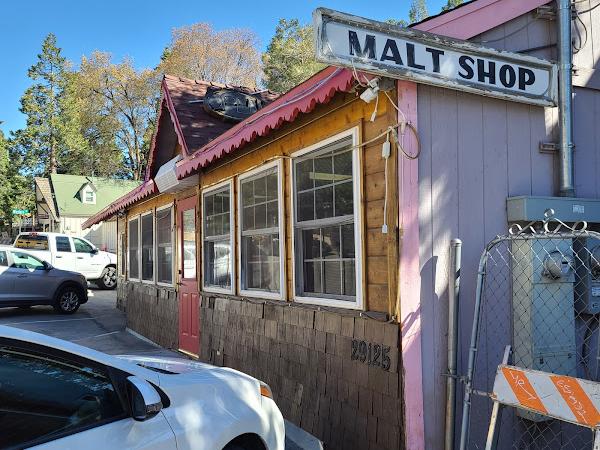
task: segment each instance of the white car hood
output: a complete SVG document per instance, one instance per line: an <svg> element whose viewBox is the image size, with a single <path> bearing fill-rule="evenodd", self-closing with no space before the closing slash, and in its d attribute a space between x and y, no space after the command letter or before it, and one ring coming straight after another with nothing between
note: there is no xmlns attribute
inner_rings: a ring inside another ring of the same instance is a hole
<svg viewBox="0 0 600 450"><path fill-rule="evenodd" d="M151 369L179 374L203 371L209 369L215 369L216 367L212 365L204 363L189 360L184 358L170 357L152 357L132 355L117 355L118 358L124 359L137 365Z"/></svg>

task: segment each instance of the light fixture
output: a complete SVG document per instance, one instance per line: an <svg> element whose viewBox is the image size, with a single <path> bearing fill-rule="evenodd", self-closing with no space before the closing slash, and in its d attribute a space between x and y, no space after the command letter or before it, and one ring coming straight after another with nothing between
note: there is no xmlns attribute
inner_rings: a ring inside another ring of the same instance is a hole
<svg viewBox="0 0 600 450"><path fill-rule="evenodd" d="M379 86L379 78L373 78L367 82L368 86L363 92L360 97L364 102L369 103L378 98Z"/></svg>

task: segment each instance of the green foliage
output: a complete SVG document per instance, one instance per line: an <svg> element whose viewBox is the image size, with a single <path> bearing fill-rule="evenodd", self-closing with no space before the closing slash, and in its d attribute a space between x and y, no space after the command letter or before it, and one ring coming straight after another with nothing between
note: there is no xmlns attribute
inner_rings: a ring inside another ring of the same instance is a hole
<svg viewBox="0 0 600 450"><path fill-rule="evenodd" d="M446 5L442 7L442 11L447 11L452 9L462 4L463 2L463 0L447 0L447 4Z"/></svg>
<svg viewBox="0 0 600 450"><path fill-rule="evenodd" d="M301 25L297 19L280 19L275 31L275 34L262 57L264 76L264 83L267 88L276 92L285 92L304 81L315 73L322 69L324 65L315 61L315 52L312 33L312 27L308 25Z"/></svg>
<svg viewBox="0 0 600 450"><path fill-rule="evenodd" d="M402 27L406 27L410 24L405 20L403 19L399 19L401 20L391 18L385 20L385 23Z"/></svg>
<svg viewBox="0 0 600 450"><path fill-rule="evenodd" d="M409 22L412 23L418 22L425 19L429 16L427 7L426 0L412 0L411 5L409 11Z"/></svg>

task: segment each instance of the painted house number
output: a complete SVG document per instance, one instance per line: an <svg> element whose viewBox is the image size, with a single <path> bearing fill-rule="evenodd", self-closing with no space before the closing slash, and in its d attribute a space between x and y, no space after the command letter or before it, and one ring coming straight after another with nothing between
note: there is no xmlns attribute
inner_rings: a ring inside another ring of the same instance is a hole
<svg viewBox="0 0 600 450"><path fill-rule="evenodd" d="M357 360L370 366L379 367L386 371L389 371L391 363L389 354L390 350L390 346L384 346L379 344L375 344L361 340L352 339L351 356L351 360Z"/></svg>

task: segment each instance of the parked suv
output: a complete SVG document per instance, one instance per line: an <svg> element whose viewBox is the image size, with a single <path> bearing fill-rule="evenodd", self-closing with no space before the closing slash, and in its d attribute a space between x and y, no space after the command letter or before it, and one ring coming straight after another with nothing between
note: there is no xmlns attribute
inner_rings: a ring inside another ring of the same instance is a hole
<svg viewBox="0 0 600 450"><path fill-rule="evenodd" d="M78 272L84 275L88 281L94 282L100 289L115 289L117 276L116 268L117 256L112 253L101 251L84 238L70 236L57 233L30 232L18 234L13 247L20 249L25 249L39 258L50 263L55 268Z"/></svg>
<svg viewBox="0 0 600 450"><path fill-rule="evenodd" d="M87 281L83 275L75 272L57 269L50 264L40 259L27 251L4 247L0 247L0 307L18 307L25 308L36 305L53 305L56 311L65 314L71 314L76 312L80 305L87 302Z"/></svg>

